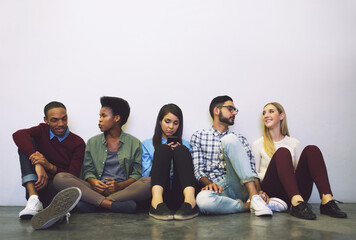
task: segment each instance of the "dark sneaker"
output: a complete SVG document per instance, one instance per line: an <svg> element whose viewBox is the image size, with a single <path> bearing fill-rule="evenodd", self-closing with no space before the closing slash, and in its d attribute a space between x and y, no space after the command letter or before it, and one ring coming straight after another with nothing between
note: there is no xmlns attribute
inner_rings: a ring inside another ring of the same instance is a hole
<svg viewBox="0 0 356 240"><path fill-rule="evenodd" d="M157 209L156 209L151 206L149 212L149 214L151 217L161 220L169 221L167 220L173 220L173 214L171 210L167 207L165 203L161 203L157 205Z"/></svg>
<svg viewBox="0 0 356 240"><path fill-rule="evenodd" d="M32 218L31 222L34 229L45 229L51 226L64 217L74 208L80 199L82 194L80 189L75 187L71 187L65 189L61 191L54 197L52 201L48 207L41 211Z"/></svg>
<svg viewBox="0 0 356 240"><path fill-rule="evenodd" d="M193 209L190 203L184 202L174 215L174 219L177 220L186 220L191 219L199 215L197 204Z"/></svg>
<svg viewBox="0 0 356 240"><path fill-rule="evenodd" d="M298 202L300 203L296 206L292 206L290 212L291 215L302 219L311 220L315 220L316 218L316 216L311 209L311 207L308 203L301 201Z"/></svg>
<svg viewBox="0 0 356 240"><path fill-rule="evenodd" d="M345 212L341 211L336 202L341 203L343 203L336 200L332 200L325 204L321 204L320 207L320 213L323 214L328 215L332 217L339 218L346 218L347 216L347 214Z"/></svg>

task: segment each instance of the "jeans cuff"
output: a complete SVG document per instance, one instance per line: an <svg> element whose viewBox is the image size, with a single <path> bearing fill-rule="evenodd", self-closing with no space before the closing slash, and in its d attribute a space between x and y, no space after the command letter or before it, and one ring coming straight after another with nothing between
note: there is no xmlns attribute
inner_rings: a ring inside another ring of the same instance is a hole
<svg viewBox="0 0 356 240"><path fill-rule="evenodd" d="M254 177L250 177L246 178L240 180L242 181L240 181L242 185L243 185L249 182L254 182L255 181Z"/></svg>
<svg viewBox="0 0 356 240"><path fill-rule="evenodd" d="M39 179L38 178L36 174L29 174L27 175L22 177L22 185L24 186L27 184L25 183L31 182L35 182Z"/></svg>
<svg viewBox="0 0 356 240"><path fill-rule="evenodd" d="M239 199L236 199L237 202L239 202L240 206L239 212L244 212L245 210L243 201Z"/></svg>

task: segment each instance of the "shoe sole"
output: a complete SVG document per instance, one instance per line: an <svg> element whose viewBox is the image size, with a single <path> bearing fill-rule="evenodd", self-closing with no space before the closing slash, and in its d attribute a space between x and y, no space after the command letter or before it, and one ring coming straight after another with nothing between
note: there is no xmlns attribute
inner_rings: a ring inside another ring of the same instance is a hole
<svg viewBox="0 0 356 240"><path fill-rule="evenodd" d="M250 212L253 213L257 216L272 216L273 214L272 210L269 209L256 211L254 209L250 209Z"/></svg>
<svg viewBox="0 0 356 240"><path fill-rule="evenodd" d="M199 212L189 215L173 215L173 218L176 220L187 220L197 217L199 214Z"/></svg>
<svg viewBox="0 0 356 240"><path fill-rule="evenodd" d="M309 220L316 220L316 216L311 218L304 218L300 216L299 217L296 213L295 215L294 212L290 212L290 215L300 219Z"/></svg>
<svg viewBox="0 0 356 240"><path fill-rule="evenodd" d="M346 216L334 215L333 215L326 213L320 211L320 214L329 216L335 218L347 218L347 214Z"/></svg>
<svg viewBox="0 0 356 240"><path fill-rule="evenodd" d="M48 207L43 210L34 216L31 221L33 228L37 230L41 229L45 229L51 226L59 220L74 208L80 199L82 194L79 188L72 187L63 190L58 193L54 198Z"/></svg>
<svg viewBox="0 0 356 240"><path fill-rule="evenodd" d="M24 214L19 216L20 218L21 219L25 219L23 220L28 219L34 218L32 217L36 214Z"/></svg>
<svg viewBox="0 0 356 240"><path fill-rule="evenodd" d="M174 219L174 216L172 215L164 215L166 216L151 214L153 213L149 213L149 217L150 216L156 219L166 221L170 221Z"/></svg>

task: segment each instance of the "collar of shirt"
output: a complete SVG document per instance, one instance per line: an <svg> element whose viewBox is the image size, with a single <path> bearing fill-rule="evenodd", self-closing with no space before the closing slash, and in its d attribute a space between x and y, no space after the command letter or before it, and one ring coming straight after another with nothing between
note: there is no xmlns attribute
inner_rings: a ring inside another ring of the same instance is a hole
<svg viewBox="0 0 356 240"><path fill-rule="evenodd" d="M51 141L54 137L58 137L56 138L60 141L58 142L61 142L67 138L69 134L69 131L70 133L68 126L67 129L64 135L62 136L64 137L60 137L56 135L50 130L50 139Z"/></svg>
<svg viewBox="0 0 356 240"><path fill-rule="evenodd" d="M119 141L120 145L125 143L125 141L127 134L123 131L122 130L120 137L119 136ZM105 133L103 133L101 139L102 144L106 146L107 144L105 136Z"/></svg>
<svg viewBox="0 0 356 240"><path fill-rule="evenodd" d="M231 133L229 129L225 132L223 133L221 133L216 129L212 126L212 128L210 130L214 136L219 137L220 139L226 135L230 133Z"/></svg>

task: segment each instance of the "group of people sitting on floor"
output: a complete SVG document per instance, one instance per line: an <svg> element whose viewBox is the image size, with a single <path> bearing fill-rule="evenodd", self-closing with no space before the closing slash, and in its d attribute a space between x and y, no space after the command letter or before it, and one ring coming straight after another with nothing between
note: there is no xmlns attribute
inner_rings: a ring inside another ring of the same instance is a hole
<svg viewBox="0 0 356 240"><path fill-rule="evenodd" d="M273 216L273 211L282 212L289 210L290 214L296 217L311 220L317 217L307 202L311 195L314 182L321 198L320 213L339 218L346 218L347 214L340 210L333 197L328 178L326 166L320 149L315 146L307 146L302 151L300 143L297 139L290 137L287 125L287 117L283 107L278 102L272 102L265 105L262 112L263 135L250 146L246 138L229 130L229 126L233 125L238 110L230 96L218 96L211 101L209 109L213 122L211 129L196 131L189 141L182 139L183 127L183 115L181 109L175 104L166 104L160 109L157 118L153 137L142 142L135 137L123 131L122 127L128 120L130 109L128 102L120 97L101 97L99 128L102 133L91 138L85 143L83 139L69 130L66 107L60 102L49 102L44 109L44 122L34 127L17 131L12 136L18 148L23 184L26 190L27 205L19 214L21 219L31 218L33 229L44 229L63 219L75 207L82 213L105 211L120 213L134 213L139 209L145 209L145 202L150 202L149 216L161 220L187 220L202 214L229 214L249 211L258 216Z"/></svg>

